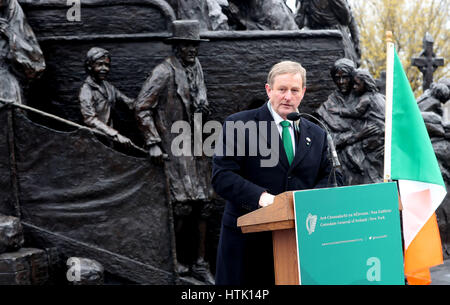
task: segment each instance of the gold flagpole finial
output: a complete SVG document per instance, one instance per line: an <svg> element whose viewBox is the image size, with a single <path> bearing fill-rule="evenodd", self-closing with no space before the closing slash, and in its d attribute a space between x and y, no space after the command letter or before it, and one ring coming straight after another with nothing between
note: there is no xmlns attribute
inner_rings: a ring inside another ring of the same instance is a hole
<svg viewBox="0 0 450 305"><path fill-rule="evenodd" d="M386 42L394 43L393 36L392 32L391 31L387 31L386 34Z"/></svg>

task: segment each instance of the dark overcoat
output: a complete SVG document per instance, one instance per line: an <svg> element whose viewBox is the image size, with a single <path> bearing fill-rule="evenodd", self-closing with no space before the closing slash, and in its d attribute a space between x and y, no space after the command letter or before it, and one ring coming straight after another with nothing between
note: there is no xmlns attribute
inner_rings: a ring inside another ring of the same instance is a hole
<svg viewBox="0 0 450 305"><path fill-rule="evenodd" d="M175 202L198 201L210 201L212 194L209 178L210 170L206 171L207 161L203 156L195 156L192 146L193 134L198 124L194 124L193 120L196 110L208 105L206 90L202 68L197 58L193 67L194 79L193 83L188 83L187 71L176 56L170 56L154 68L151 74L144 83L136 101L136 115L139 127L143 134L147 145L158 144L164 152L168 154L170 160L166 162L171 200ZM174 155L173 143L176 143L176 139L183 135L183 130L172 130L175 125L181 122L186 123L180 125L189 131L186 141L191 150L183 155ZM192 86L195 86L196 93L193 98Z"/></svg>
<svg viewBox="0 0 450 305"><path fill-rule="evenodd" d="M278 137L278 150L273 153L279 154L279 162L273 167L261 167L261 161L263 157L259 153L255 156L226 156L215 155L213 159L213 173L212 182L214 190L225 199L226 203L222 220L220 237L217 253L216 284L223 285L270 285L274 284L272 241L270 232L243 234L237 226L237 218L257 209L260 196L264 191L276 195L286 191L327 187L332 165L328 157L326 133L318 126L302 118L295 139L296 146L295 157L290 167L278 132L274 134ZM266 102L261 108L237 113L232 115L226 119L223 130L222 144L227 146L227 130L225 126L230 122L242 121L246 123L250 121L272 123L273 119ZM258 130L267 133L264 138L271 144L271 132ZM250 135L246 131L244 143L248 144Z"/></svg>

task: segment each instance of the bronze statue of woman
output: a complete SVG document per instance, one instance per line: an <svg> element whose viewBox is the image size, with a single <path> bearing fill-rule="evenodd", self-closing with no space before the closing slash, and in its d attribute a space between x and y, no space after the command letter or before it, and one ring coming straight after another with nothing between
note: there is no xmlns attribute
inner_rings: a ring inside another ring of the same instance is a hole
<svg viewBox="0 0 450 305"><path fill-rule="evenodd" d="M16 0L0 0L0 100L4 102L15 102L21 104L23 103L23 99L21 87L18 80L19 76L30 80L39 77L45 68L45 64L44 57L36 38L31 28L28 24L20 6Z"/></svg>

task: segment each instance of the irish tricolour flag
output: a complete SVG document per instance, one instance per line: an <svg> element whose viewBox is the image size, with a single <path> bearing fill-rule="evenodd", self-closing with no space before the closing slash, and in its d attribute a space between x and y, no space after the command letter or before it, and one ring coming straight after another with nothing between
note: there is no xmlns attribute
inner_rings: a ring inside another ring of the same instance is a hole
<svg viewBox="0 0 450 305"><path fill-rule="evenodd" d="M435 154L422 117L409 83L393 43L388 41L387 56L386 103L386 124L385 163L384 176L385 180L398 180L402 211L403 233L405 248L405 273L409 284L427 284L431 282L429 268L443 263L441 243L435 212L443 200L446 194L445 186Z"/></svg>

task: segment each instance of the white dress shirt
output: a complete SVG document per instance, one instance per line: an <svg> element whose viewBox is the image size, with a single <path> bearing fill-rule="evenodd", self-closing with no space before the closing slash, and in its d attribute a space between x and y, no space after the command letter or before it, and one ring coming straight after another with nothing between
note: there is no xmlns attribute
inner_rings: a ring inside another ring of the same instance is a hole
<svg viewBox="0 0 450 305"><path fill-rule="evenodd" d="M281 126L281 122L284 121L284 119L277 113L272 109L270 101L268 101L267 105L277 127L281 138L282 140L282 131L283 127ZM294 122L289 120L285 120L287 121L289 122L290 126L288 127L290 132L291 140L293 147L293 153L295 157L295 145L296 147L294 130L293 126Z"/></svg>

